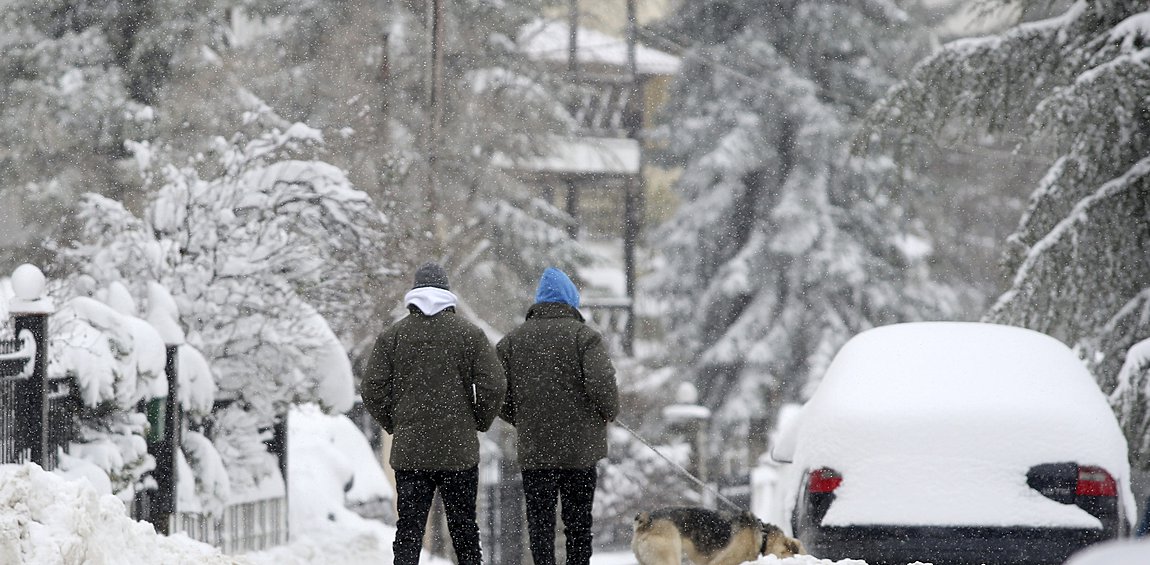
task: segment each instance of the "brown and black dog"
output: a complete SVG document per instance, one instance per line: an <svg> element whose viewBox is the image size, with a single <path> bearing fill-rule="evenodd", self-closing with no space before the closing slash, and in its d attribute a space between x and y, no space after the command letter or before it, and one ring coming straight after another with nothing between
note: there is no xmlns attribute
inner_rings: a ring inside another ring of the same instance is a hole
<svg viewBox="0 0 1150 565"><path fill-rule="evenodd" d="M778 527L764 523L748 512L732 516L701 508L689 507L675 507L640 513L636 516L631 547L640 565L679 565L684 554L695 565L733 565L754 560L768 554L783 558L806 553L800 541L786 536Z"/></svg>

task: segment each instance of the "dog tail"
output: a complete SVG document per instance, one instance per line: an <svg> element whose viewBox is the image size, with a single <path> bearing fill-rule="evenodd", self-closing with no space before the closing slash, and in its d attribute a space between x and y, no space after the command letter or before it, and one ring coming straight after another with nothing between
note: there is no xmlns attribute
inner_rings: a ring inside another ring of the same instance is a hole
<svg viewBox="0 0 1150 565"><path fill-rule="evenodd" d="M642 512L637 514L634 520L634 531L637 532L645 531L651 527L653 521L649 512Z"/></svg>

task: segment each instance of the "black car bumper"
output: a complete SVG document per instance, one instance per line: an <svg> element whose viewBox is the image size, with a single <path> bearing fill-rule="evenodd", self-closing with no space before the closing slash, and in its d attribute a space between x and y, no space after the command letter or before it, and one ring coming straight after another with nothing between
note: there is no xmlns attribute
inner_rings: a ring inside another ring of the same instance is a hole
<svg viewBox="0 0 1150 565"><path fill-rule="evenodd" d="M912 527L852 526L848 527L822 527L806 529L800 536L808 551L814 556L825 559L861 559L872 565L898 564L903 565L919 561L941 565L1059 565L1078 549L1111 537L1101 530L964 527Z"/></svg>

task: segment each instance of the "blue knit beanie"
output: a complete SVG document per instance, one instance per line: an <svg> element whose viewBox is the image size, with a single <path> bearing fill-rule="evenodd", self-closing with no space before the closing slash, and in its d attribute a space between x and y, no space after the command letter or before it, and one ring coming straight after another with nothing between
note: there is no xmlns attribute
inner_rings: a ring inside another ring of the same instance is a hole
<svg viewBox="0 0 1150 565"><path fill-rule="evenodd" d="M534 302L539 303L550 302L563 303L577 309L580 302L579 292L572 281L563 271L553 267L549 267L544 272L539 281Z"/></svg>

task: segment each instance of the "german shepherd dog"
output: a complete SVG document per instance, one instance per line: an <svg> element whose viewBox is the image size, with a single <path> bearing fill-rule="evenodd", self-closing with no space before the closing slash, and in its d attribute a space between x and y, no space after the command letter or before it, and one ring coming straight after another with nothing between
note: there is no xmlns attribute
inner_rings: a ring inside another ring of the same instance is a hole
<svg viewBox="0 0 1150 565"><path fill-rule="evenodd" d="M693 507L675 507L640 513L636 516L631 547L640 565L680 565L683 553L695 565L737 565L770 554L782 558L806 553L800 541L788 537L776 526L764 523L746 511L732 517L714 511Z"/></svg>

